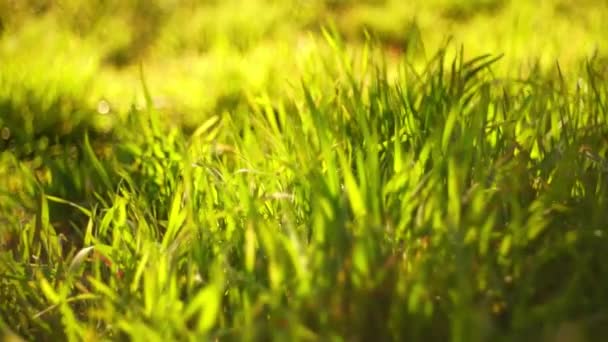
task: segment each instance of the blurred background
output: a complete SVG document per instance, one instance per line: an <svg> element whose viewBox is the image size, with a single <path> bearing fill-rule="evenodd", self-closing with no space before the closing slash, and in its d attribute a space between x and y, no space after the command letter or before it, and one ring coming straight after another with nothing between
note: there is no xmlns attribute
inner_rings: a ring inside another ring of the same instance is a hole
<svg viewBox="0 0 608 342"><path fill-rule="evenodd" d="M211 113L230 109L244 101L247 94L259 92L280 95L289 83L297 80L307 56L323 53L322 27L340 35L350 50L360 48L368 36L380 43L389 58L404 56L413 64L426 61L450 39L452 47L464 46L465 55L471 57L486 53L506 55L498 65L505 73L516 76L535 67L550 70L558 59L562 68L576 68L584 58L606 55L606 34L608 30L608 2L604 0L424 0L410 1L396 0L103 0L0 0L0 106L6 121L19 121L24 112L32 112L37 124L22 122L14 126L23 127L23 134L31 134L45 126L70 131L89 118L88 111L104 114L126 111L131 104L143 104L139 70L141 64L156 106L163 108L169 118L192 126ZM96 123L102 130L111 126L110 116L97 116ZM8 113L16 111L22 114L12 116Z"/></svg>

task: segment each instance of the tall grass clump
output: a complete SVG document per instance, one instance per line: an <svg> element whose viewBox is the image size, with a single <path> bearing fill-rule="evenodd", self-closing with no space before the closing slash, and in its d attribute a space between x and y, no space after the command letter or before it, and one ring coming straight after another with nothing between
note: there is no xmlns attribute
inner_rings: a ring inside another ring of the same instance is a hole
<svg viewBox="0 0 608 342"><path fill-rule="evenodd" d="M108 139L99 142L83 132L78 142L50 160L44 159L37 174L10 148L2 154L2 243L0 270L0 327L7 335L36 340L93 340L104 339L155 340L443 340L466 341L559 338L568 332L587 339L602 333L607 319L606 212L608 165L607 86L604 66L593 58L582 64L581 72L563 72L557 63L553 74L537 71L516 80L492 73L501 56L463 57L462 51L450 59L443 48L421 69L401 60L396 68L389 67L376 48L348 52L339 39L327 36L329 56L313 56L302 65L301 83L289 85L284 96L250 95L246 105L207 117L192 134L163 122L163 113L151 107L151 90L142 82L149 106L121 115ZM10 200L9 189L22 190L19 200Z"/></svg>

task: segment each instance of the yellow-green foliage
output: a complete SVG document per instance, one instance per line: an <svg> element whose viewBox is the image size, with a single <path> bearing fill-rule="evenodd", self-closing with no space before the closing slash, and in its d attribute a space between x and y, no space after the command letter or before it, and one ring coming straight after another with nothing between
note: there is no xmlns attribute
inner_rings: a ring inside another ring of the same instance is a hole
<svg viewBox="0 0 608 342"><path fill-rule="evenodd" d="M243 0L213 1L25 0L0 3L0 338L37 340L271 340L452 341L593 339L607 334L608 228L608 63L606 58L607 6L604 1L551 1Z"/></svg>

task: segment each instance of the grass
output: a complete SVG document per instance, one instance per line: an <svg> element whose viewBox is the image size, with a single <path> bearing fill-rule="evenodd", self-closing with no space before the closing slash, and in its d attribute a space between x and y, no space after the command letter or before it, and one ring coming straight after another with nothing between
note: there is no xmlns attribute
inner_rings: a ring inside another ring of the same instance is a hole
<svg viewBox="0 0 608 342"><path fill-rule="evenodd" d="M608 162L608 65L601 49L591 56L576 45L549 63L541 58L520 70L511 66L525 63L519 52L538 53L521 42L532 32L512 34L513 50L487 54L466 40L507 30L506 26L487 32L480 28L492 18L506 24L515 12L530 16L525 7L488 1L418 3L418 27L398 25L411 9L394 2L313 1L295 14L287 2L250 1L240 15L229 15L244 2L174 4L161 0L151 3L107 1L104 7L80 0L40 8L32 1L3 20L0 55L5 66L0 74L0 298L0 330L7 340L342 340L591 340L606 333L607 236ZM425 23L438 7L447 29L463 34L455 43L439 44L439 36L425 36ZM602 19L574 29L579 44L598 40ZM586 19L602 14L590 1L577 14ZM327 29L301 34L334 14L336 19ZM540 14L566 8L567 2L541 6ZM385 12L396 16L381 25L372 18ZM73 13L89 13L99 21L84 21ZM119 27L129 34L107 33L103 27ZM364 41L358 36L366 26L371 37ZM488 45L493 51L504 45L497 40ZM189 12L198 20L182 21ZM402 46L395 37L410 37ZM395 52L395 45L414 48ZM552 25L559 34L561 18ZM185 24L184 35L174 34Z"/></svg>

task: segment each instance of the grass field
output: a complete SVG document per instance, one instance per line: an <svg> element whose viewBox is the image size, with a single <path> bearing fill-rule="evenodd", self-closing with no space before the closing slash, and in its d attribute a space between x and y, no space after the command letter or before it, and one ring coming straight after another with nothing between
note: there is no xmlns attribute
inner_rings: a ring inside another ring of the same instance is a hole
<svg viewBox="0 0 608 342"><path fill-rule="evenodd" d="M0 0L0 337L5 341L191 340L366 341L595 341L608 333L608 44L608 5L603 1L431 0L427 1L367 0L88 1Z"/></svg>

